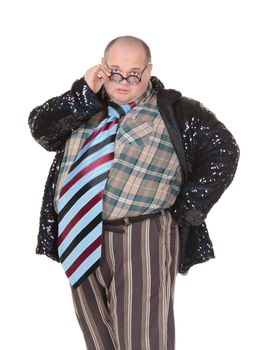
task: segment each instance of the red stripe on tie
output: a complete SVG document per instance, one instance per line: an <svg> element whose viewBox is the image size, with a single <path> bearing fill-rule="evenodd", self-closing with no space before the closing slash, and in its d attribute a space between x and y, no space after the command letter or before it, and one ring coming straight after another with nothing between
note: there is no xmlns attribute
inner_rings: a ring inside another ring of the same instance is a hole
<svg viewBox="0 0 254 350"><path fill-rule="evenodd" d="M100 235L94 242L85 249L82 253L73 263L68 269L65 273L66 273L67 277L69 278L86 258L94 252L101 243L102 245L102 235Z"/></svg>
<svg viewBox="0 0 254 350"><path fill-rule="evenodd" d="M114 152L107 154L98 159L83 169L77 174L75 175L73 179L68 182L65 186L64 185L60 191L59 199L77 182L77 181L90 171L92 170L101 164L105 163L108 161L112 160L114 157Z"/></svg>
<svg viewBox="0 0 254 350"><path fill-rule="evenodd" d="M90 135L89 136L85 141L81 148L82 148L93 139L101 132L105 130L107 130L114 126L114 125L118 123L118 121L120 120L116 119L111 122L105 123L100 129L96 130Z"/></svg>
<svg viewBox="0 0 254 350"><path fill-rule="evenodd" d="M91 199L85 206L81 208L68 224L58 238L58 246L61 244L70 231L83 216L95 205L102 199L103 191L101 191Z"/></svg>

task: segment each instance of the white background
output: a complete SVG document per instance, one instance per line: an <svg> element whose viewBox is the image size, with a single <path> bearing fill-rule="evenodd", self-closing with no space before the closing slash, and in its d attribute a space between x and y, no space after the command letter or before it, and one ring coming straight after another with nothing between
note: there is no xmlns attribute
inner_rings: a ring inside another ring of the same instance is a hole
<svg viewBox="0 0 254 350"><path fill-rule="evenodd" d="M0 10L1 40L1 158L1 295L0 302L1 332L0 349L62 349L85 350L85 345L73 308L69 286L61 265L45 257L35 254L40 209L45 182L54 154L46 151L32 139L27 122L30 111L50 98L67 91L75 80L83 76L87 68L99 63L105 46L112 38L121 35L135 35L145 40L151 46L154 68L153 74L159 77L167 87L179 90L182 94L199 100L212 110L234 135L241 149L241 156L237 173L233 182L209 214L207 223L217 259L192 267L187 276L178 275L175 294L176 350L194 349L199 350L254 350L253 329L254 322L253 253L253 158L253 33L253 14L250 1L167 1L141 2L129 0L125 2L112 1L13 1L9 0Z"/></svg>

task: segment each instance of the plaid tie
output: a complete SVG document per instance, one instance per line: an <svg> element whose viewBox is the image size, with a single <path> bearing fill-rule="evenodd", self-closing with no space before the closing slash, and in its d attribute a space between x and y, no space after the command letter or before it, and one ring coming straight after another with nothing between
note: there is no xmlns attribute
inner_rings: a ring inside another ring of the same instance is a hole
<svg viewBox="0 0 254 350"><path fill-rule="evenodd" d="M119 119L134 107L138 102L137 100L128 104L120 105L110 101L108 107L108 115L91 133L85 141L77 155L64 181L60 193L58 204L59 221L58 232L58 252L60 260L71 285L75 288L99 265L102 252L102 210L103 206L102 202L103 194L109 172L112 166L114 155L114 145Z"/></svg>

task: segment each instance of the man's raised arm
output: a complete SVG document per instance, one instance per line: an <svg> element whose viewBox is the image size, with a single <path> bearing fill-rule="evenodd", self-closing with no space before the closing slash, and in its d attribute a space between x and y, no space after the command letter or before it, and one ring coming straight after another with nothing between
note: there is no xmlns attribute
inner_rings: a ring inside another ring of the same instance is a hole
<svg viewBox="0 0 254 350"><path fill-rule="evenodd" d="M94 93L84 79L84 76L82 78L74 82L70 90L59 96L50 99L41 105L34 108L29 115L28 122L32 135L37 142L48 151L56 151L63 147L67 138L70 136L72 131L78 127L93 115L103 110L104 109L103 104L98 97L98 95Z"/></svg>

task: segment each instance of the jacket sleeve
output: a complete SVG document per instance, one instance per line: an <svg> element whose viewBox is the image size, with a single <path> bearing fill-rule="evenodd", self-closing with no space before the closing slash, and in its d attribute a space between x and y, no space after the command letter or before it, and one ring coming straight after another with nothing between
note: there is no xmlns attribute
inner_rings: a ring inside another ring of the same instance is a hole
<svg viewBox="0 0 254 350"><path fill-rule="evenodd" d="M222 122L219 121L213 113L203 106L200 102L187 98L183 98L184 100L177 108L178 121L185 150L188 170L188 180L183 184L179 194L172 208L172 214L180 226L198 226L202 224L211 208L215 204L232 181L237 168L240 152L239 148L234 137Z"/></svg>
<svg viewBox="0 0 254 350"><path fill-rule="evenodd" d="M51 98L40 106L33 109L30 114L28 120L29 127L32 135L37 142L48 151L56 151L62 148L66 140L70 135L73 130L77 128L87 119L98 112L103 110L104 107L97 94L93 93L82 76L82 78L74 82L70 90L59 96Z"/></svg>

